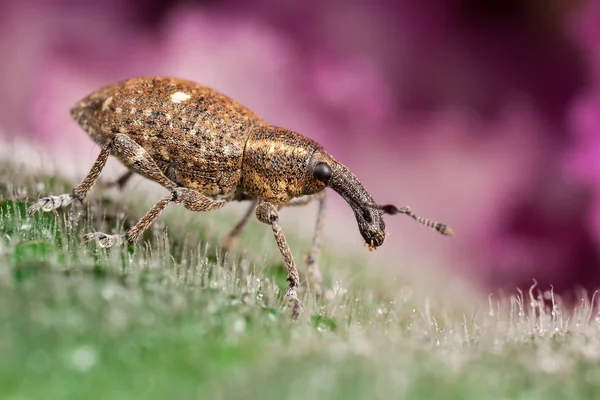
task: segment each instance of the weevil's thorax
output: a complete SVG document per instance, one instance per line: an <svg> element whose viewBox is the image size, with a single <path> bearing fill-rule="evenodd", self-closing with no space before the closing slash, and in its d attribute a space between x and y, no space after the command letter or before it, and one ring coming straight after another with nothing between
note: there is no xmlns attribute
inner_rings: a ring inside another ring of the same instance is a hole
<svg viewBox="0 0 600 400"><path fill-rule="evenodd" d="M323 148L315 141L289 130L267 125L263 125L253 128L245 148L244 153L241 184L246 191L259 198L277 204L284 204L293 198L305 195L313 194L325 188L325 185L313 179L308 167L311 162L311 158L315 151Z"/></svg>

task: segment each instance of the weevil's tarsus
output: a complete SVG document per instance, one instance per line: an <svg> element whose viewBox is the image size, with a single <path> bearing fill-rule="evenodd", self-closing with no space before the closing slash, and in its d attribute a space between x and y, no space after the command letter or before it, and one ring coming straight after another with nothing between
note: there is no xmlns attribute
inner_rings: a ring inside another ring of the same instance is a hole
<svg viewBox="0 0 600 400"><path fill-rule="evenodd" d="M38 211L41 210L45 212L49 212L55 210L59 208L68 206L73 202L74 198L72 194L64 194L56 196L51 196L40 198L38 201L28 208L27 213L28 216L31 216Z"/></svg>
<svg viewBox="0 0 600 400"><path fill-rule="evenodd" d="M409 216L418 222L430 228L435 230L443 235L448 236L454 236L453 230L448 226L442 223L430 220L416 215L412 211L408 206L401 207L399 208L393 205L389 204L387 205L369 204L369 207L375 208L383 211L384 214L388 214L392 215L399 214L405 214Z"/></svg>
<svg viewBox="0 0 600 400"><path fill-rule="evenodd" d="M88 174L80 184L76 186L70 194L64 194L57 196L44 197L40 199L28 209L27 213L29 217L39 210L46 212L48 212L70 205L75 198L85 205L85 198L91 187L93 186L104 167L111 152L112 142L108 141L102 148L100 153Z"/></svg>
<svg viewBox="0 0 600 400"><path fill-rule="evenodd" d="M271 203L265 202L260 202L256 208L256 218L260 221L271 226L276 242L286 265L288 272L287 278L289 285L286 290L284 298L289 306L292 310L292 318L296 319L302 310L303 306L297 295L297 290L299 286L299 275L290 249L279 223L279 217L277 207Z"/></svg>
<svg viewBox="0 0 600 400"><path fill-rule="evenodd" d="M110 235L100 232L96 232L92 233L88 233L83 236L83 240L86 244L91 241L95 241L100 247L104 248L108 248L112 247L116 245L122 245L126 240L124 235L120 234Z"/></svg>

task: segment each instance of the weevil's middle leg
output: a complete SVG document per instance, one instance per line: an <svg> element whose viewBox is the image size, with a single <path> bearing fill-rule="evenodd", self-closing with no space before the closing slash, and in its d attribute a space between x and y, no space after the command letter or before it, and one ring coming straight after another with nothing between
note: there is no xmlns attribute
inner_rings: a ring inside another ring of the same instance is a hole
<svg viewBox="0 0 600 400"><path fill-rule="evenodd" d="M75 187L71 193L64 194L56 196L52 196L44 197L40 199L28 209L27 214L30 216L39 210L47 212L70 205L75 199L79 200L82 204L85 204L85 198L88 192L97 180L101 172L105 166L113 146L113 141L111 140L103 146L100 153L88 174L80 184Z"/></svg>
<svg viewBox="0 0 600 400"><path fill-rule="evenodd" d="M257 203L256 199L252 201L250 206L242 217L234 227L228 234L222 244L221 249L221 256L225 257L230 254L235 247L239 238L240 237L250 218L254 213Z"/></svg>
<svg viewBox="0 0 600 400"><path fill-rule="evenodd" d="M115 187L120 190L122 190L125 186L135 174L135 172L131 170L126 171L128 172L123 173L120 177L113 181L105 182L101 182L101 185L106 188L111 188Z"/></svg>
<svg viewBox="0 0 600 400"><path fill-rule="evenodd" d="M288 271L288 275L287 279L289 284L285 294L285 299L292 310L292 318L297 318L302 310L303 306L297 295L297 290L299 286L299 275L290 250L282 230L279 223L279 217L277 207L271 203L261 202L256 208L256 215L258 220L271 226L279 249L282 255Z"/></svg>

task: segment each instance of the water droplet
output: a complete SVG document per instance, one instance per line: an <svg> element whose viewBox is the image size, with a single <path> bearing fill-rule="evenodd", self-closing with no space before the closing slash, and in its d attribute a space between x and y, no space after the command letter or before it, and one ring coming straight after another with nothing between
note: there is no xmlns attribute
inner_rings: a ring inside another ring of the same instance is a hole
<svg viewBox="0 0 600 400"><path fill-rule="evenodd" d="M73 368L82 372L87 372L96 364L97 360L97 354L95 350L90 346L80 346L72 351L70 355L70 363Z"/></svg>
<svg viewBox="0 0 600 400"><path fill-rule="evenodd" d="M114 288L113 289L112 285L106 285L102 290L102 296L106 301L110 300L114 297L115 293Z"/></svg>
<svg viewBox="0 0 600 400"><path fill-rule="evenodd" d="M245 319L241 318L237 318L234 322L232 326L232 331L237 334L244 332L246 326L246 322Z"/></svg>

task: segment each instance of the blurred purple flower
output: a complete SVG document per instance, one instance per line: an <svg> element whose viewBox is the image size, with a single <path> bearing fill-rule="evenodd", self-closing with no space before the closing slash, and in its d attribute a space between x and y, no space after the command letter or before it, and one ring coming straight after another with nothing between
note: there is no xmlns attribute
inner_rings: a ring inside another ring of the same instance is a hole
<svg viewBox="0 0 600 400"><path fill-rule="evenodd" d="M423 214L449 222L460 234L451 242L431 238L431 233L395 220L387 224L395 244L379 251L386 256L406 260L405 265L421 265L420 257L432 256L489 287L510 287L536 277L550 284L562 280L566 287L600 279L580 272L600 263L585 230L583 194L560 174L564 157L565 111L585 81L584 59L563 30L564 19L570 4L567 0L484 2L472 0L383 0L225 1L215 2L151 1L31 0L27 2L0 1L0 54L7 62L0 64L0 127L13 134L28 134L49 148L89 160L91 143L72 121L67 110L78 99L105 84L133 76L155 74L176 75L208 84L234 97L276 125L285 126L318 140L359 175L378 201L408 204ZM597 167L598 131L598 91L592 90L574 106L569 121L580 144L572 154L571 172L600 193ZM580 12L577 37L597 72L600 58L596 4ZM332 220L353 223L348 208L331 206ZM600 210L596 206L596 238L600 238ZM412 263L405 259L408 253L416 256ZM333 204L343 204L331 195Z"/></svg>
<svg viewBox="0 0 600 400"><path fill-rule="evenodd" d="M576 15L571 26L574 35L587 59L590 72L590 82L587 88L572 104L569 121L572 134L571 140L572 146L570 151L567 155L566 169L569 176L589 189L593 197L588 217L588 225L593 233L596 245L600 249L600 1L590 1L584 11Z"/></svg>

